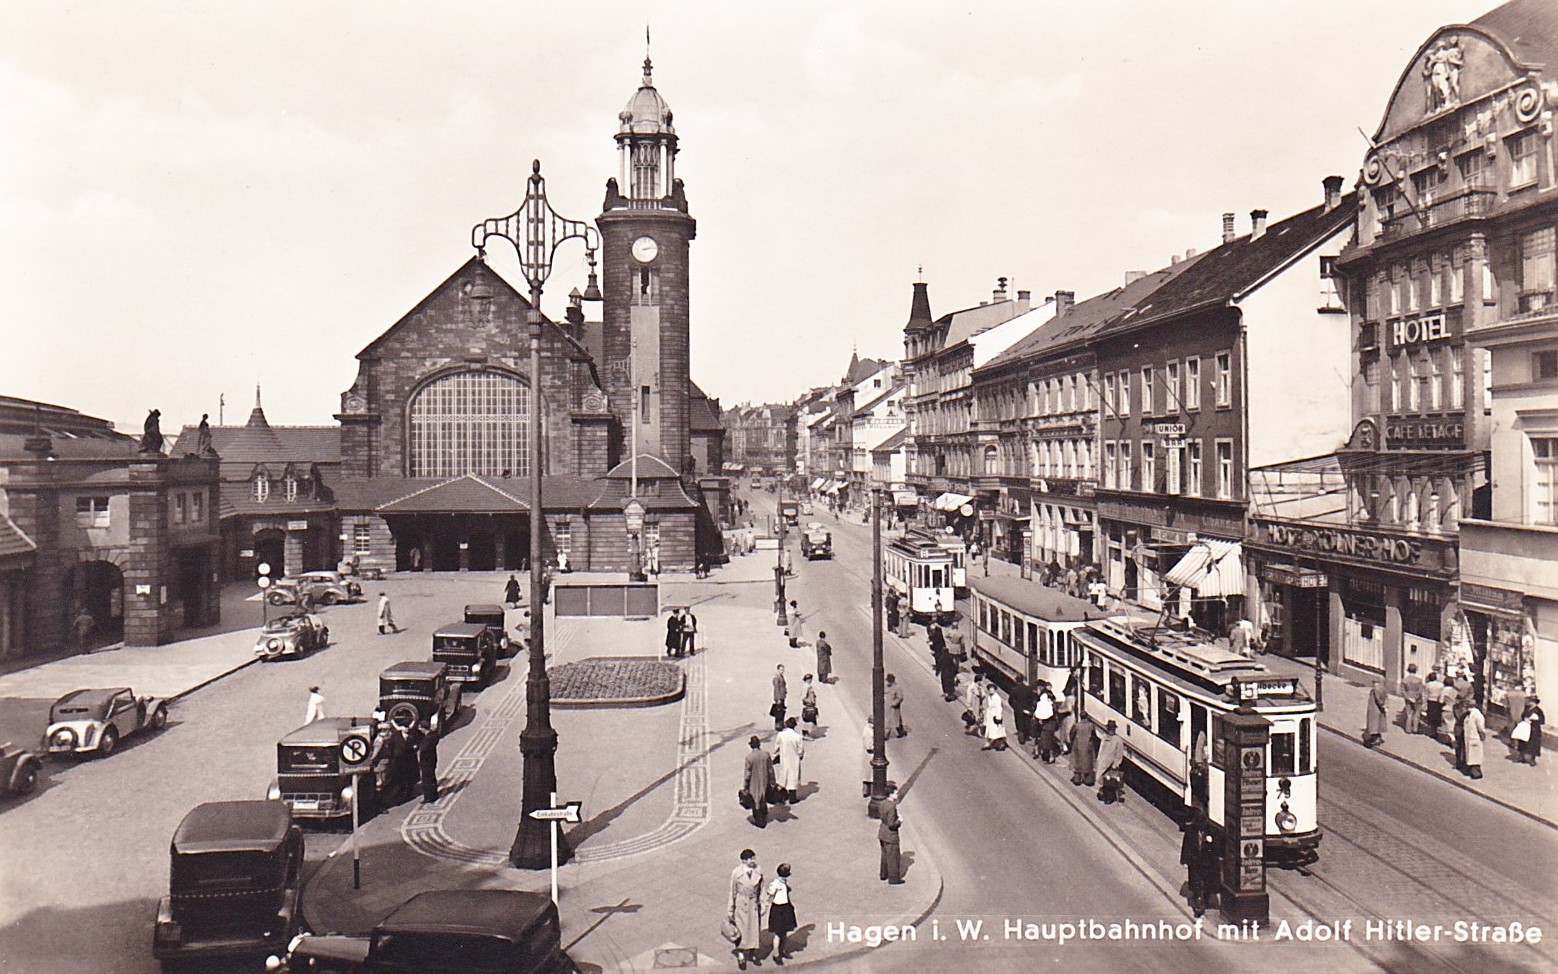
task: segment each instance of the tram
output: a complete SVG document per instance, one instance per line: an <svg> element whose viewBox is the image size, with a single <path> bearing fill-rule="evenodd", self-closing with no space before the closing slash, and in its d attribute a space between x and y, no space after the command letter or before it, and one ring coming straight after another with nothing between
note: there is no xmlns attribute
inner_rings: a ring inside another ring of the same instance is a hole
<svg viewBox="0 0 1558 974"><path fill-rule="evenodd" d="M904 610L912 621L932 621L947 623L955 619L955 594L952 582L952 560L948 552L933 540L910 534L885 544L883 550L883 572L886 580L904 599Z"/></svg>
<svg viewBox="0 0 1558 974"><path fill-rule="evenodd" d="M1032 687L1038 680L1046 680L1058 695L1066 687L1079 663L1081 649L1069 638L1071 631L1108 615L1092 603L1028 580L1006 577L976 578L971 587L969 610L973 635L972 650L979 661L1011 681L1021 681Z"/></svg>
<svg viewBox="0 0 1558 974"><path fill-rule="evenodd" d="M958 598L966 597L968 593L967 570L967 544L961 537L955 534L922 527L915 527L908 530L907 535L933 542L947 552L951 559L951 584Z"/></svg>
<svg viewBox="0 0 1558 974"><path fill-rule="evenodd" d="M1160 629L1132 631L1114 621L1099 621L1072 630L1069 634L1079 653L1083 690L1079 695L1080 710L1100 726L1114 719L1132 765L1178 797L1183 806L1201 805L1219 831L1226 820L1222 719L1242 704L1271 723L1266 764L1265 802L1266 858L1296 865L1316 861L1322 834L1317 822L1317 726L1315 705L1296 678L1272 673L1262 664L1201 639L1193 633Z"/></svg>

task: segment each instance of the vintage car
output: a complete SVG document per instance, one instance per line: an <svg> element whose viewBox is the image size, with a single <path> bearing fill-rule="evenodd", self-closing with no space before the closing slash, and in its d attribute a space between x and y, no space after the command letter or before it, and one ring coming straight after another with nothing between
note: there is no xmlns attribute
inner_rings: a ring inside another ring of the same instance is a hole
<svg viewBox="0 0 1558 974"><path fill-rule="evenodd" d="M547 894L506 889L428 890L411 898L378 923L367 936L327 935L301 935L292 941L285 958L278 956L267 961L267 971L297 974L399 974L406 971L421 974L574 974L578 969L562 948L558 910Z"/></svg>
<svg viewBox="0 0 1558 974"><path fill-rule="evenodd" d="M800 510L799 501L786 499L779 502L778 507L779 516L783 519L784 523L790 526L798 526Z"/></svg>
<svg viewBox="0 0 1558 974"><path fill-rule="evenodd" d="M199 804L184 817L172 838L169 894L159 900L153 935L153 953L166 970L218 959L264 957L282 950L299 932L300 869L304 851L303 836L286 805L278 801L227 801Z"/></svg>
<svg viewBox="0 0 1558 974"><path fill-rule="evenodd" d="M136 696L130 688L78 689L60 698L51 707L48 726L42 739L43 749L49 754L93 754L106 757L112 753L123 739L144 730L159 730L167 724L167 703L151 696Z"/></svg>
<svg viewBox="0 0 1558 974"><path fill-rule="evenodd" d="M374 774L366 773L378 724L371 718L349 717L330 717L316 720L287 734L277 745L277 778L270 787L267 798L284 802L297 820L329 820L345 818L351 814L351 802L346 789L356 784L359 815L370 817L377 806Z"/></svg>
<svg viewBox="0 0 1558 974"><path fill-rule="evenodd" d="M16 746L10 742L0 743L0 795L14 794L19 795L30 794L35 788L41 767L41 763L37 755L30 751Z"/></svg>
<svg viewBox="0 0 1558 974"><path fill-rule="evenodd" d="M272 605L300 604L306 593L308 603L322 605L360 601L364 596L360 583L338 572L321 570L302 573L298 576L276 579L266 591L267 602Z"/></svg>
<svg viewBox="0 0 1558 974"><path fill-rule="evenodd" d="M808 560L819 558L831 559L833 554L831 533L820 523L814 521L809 523L801 536L801 550L804 557Z"/></svg>
<svg viewBox="0 0 1558 974"><path fill-rule="evenodd" d="M467 604L464 608L464 621L470 623L482 623L492 632L501 655L510 655L514 648L508 636L506 628L506 618L504 606L496 604Z"/></svg>
<svg viewBox="0 0 1558 974"><path fill-rule="evenodd" d="M434 661L447 664L448 679L452 682L486 687L494 679L498 657L498 644L491 629L484 622L458 622L437 627L432 636L432 657Z"/></svg>
<svg viewBox="0 0 1558 974"><path fill-rule="evenodd" d="M404 731L423 721L434 722L445 728L459 710L463 685L450 679L448 663L433 661L405 661L382 670L379 680L379 710L386 718Z"/></svg>
<svg viewBox="0 0 1558 974"><path fill-rule="evenodd" d="M264 660L300 657L329 644L329 629L318 615L300 613L282 615L268 621L256 641L254 654Z"/></svg>

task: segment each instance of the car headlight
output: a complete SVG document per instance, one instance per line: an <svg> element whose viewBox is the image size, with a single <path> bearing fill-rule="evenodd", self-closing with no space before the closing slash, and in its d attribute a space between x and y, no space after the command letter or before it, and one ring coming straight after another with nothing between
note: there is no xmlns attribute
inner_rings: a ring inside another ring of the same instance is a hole
<svg viewBox="0 0 1558 974"><path fill-rule="evenodd" d="M268 640L267 645L268 648L273 650L281 648L281 642L277 639L273 638Z"/></svg>
<svg viewBox="0 0 1558 974"><path fill-rule="evenodd" d="M60 728L54 734L52 740L57 746L68 747L74 745L76 737L75 733L69 728Z"/></svg>
<svg viewBox="0 0 1558 974"><path fill-rule="evenodd" d="M480 673L482 669L483 665L483 661L478 659L472 666L472 673Z"/></svg>
<svg viewBox="0 0 1558 974"><path fill-rule="evenodd" d="M1275 822L1280 831L1284 833L1291 833L1297 830L1297 817L1289 811L1288 803L1282 802L1281 809L1275 816Z"/></svg>
<svg viewBox="0 0 1558 974"><path fill-rule="evenodd" d="M271 801L280 800L282 796L282 793L278 783L273 783L268 787L266 798Z"/></svg>

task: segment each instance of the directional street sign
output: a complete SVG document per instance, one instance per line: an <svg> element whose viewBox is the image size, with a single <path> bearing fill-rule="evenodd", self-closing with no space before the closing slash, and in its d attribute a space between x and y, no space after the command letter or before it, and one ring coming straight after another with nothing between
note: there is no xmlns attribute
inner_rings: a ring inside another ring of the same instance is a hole
<svg viewBox="0 0 1558 974"><path fill-rule="evenodd" d="M557 821L575 824L581 822L582 801L570 801L559 807L536 809L529 813L533 819L545 821Z"/></svg>

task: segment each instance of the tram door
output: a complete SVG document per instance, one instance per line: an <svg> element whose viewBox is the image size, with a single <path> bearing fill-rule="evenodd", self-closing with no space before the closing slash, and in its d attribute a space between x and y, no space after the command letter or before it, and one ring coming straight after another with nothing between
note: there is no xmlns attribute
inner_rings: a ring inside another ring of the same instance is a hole
<svg viewBox="0 0 1558 974"><path fill-rule="evenodd" d="M1208 766L1211 744L1208 712L1205 706L1192 702L1190 706L1189 746L1186 750L1187 770L1187 779L1190 783L1190 798L1192 806L1209 810L1209 777Z"/></svg>

